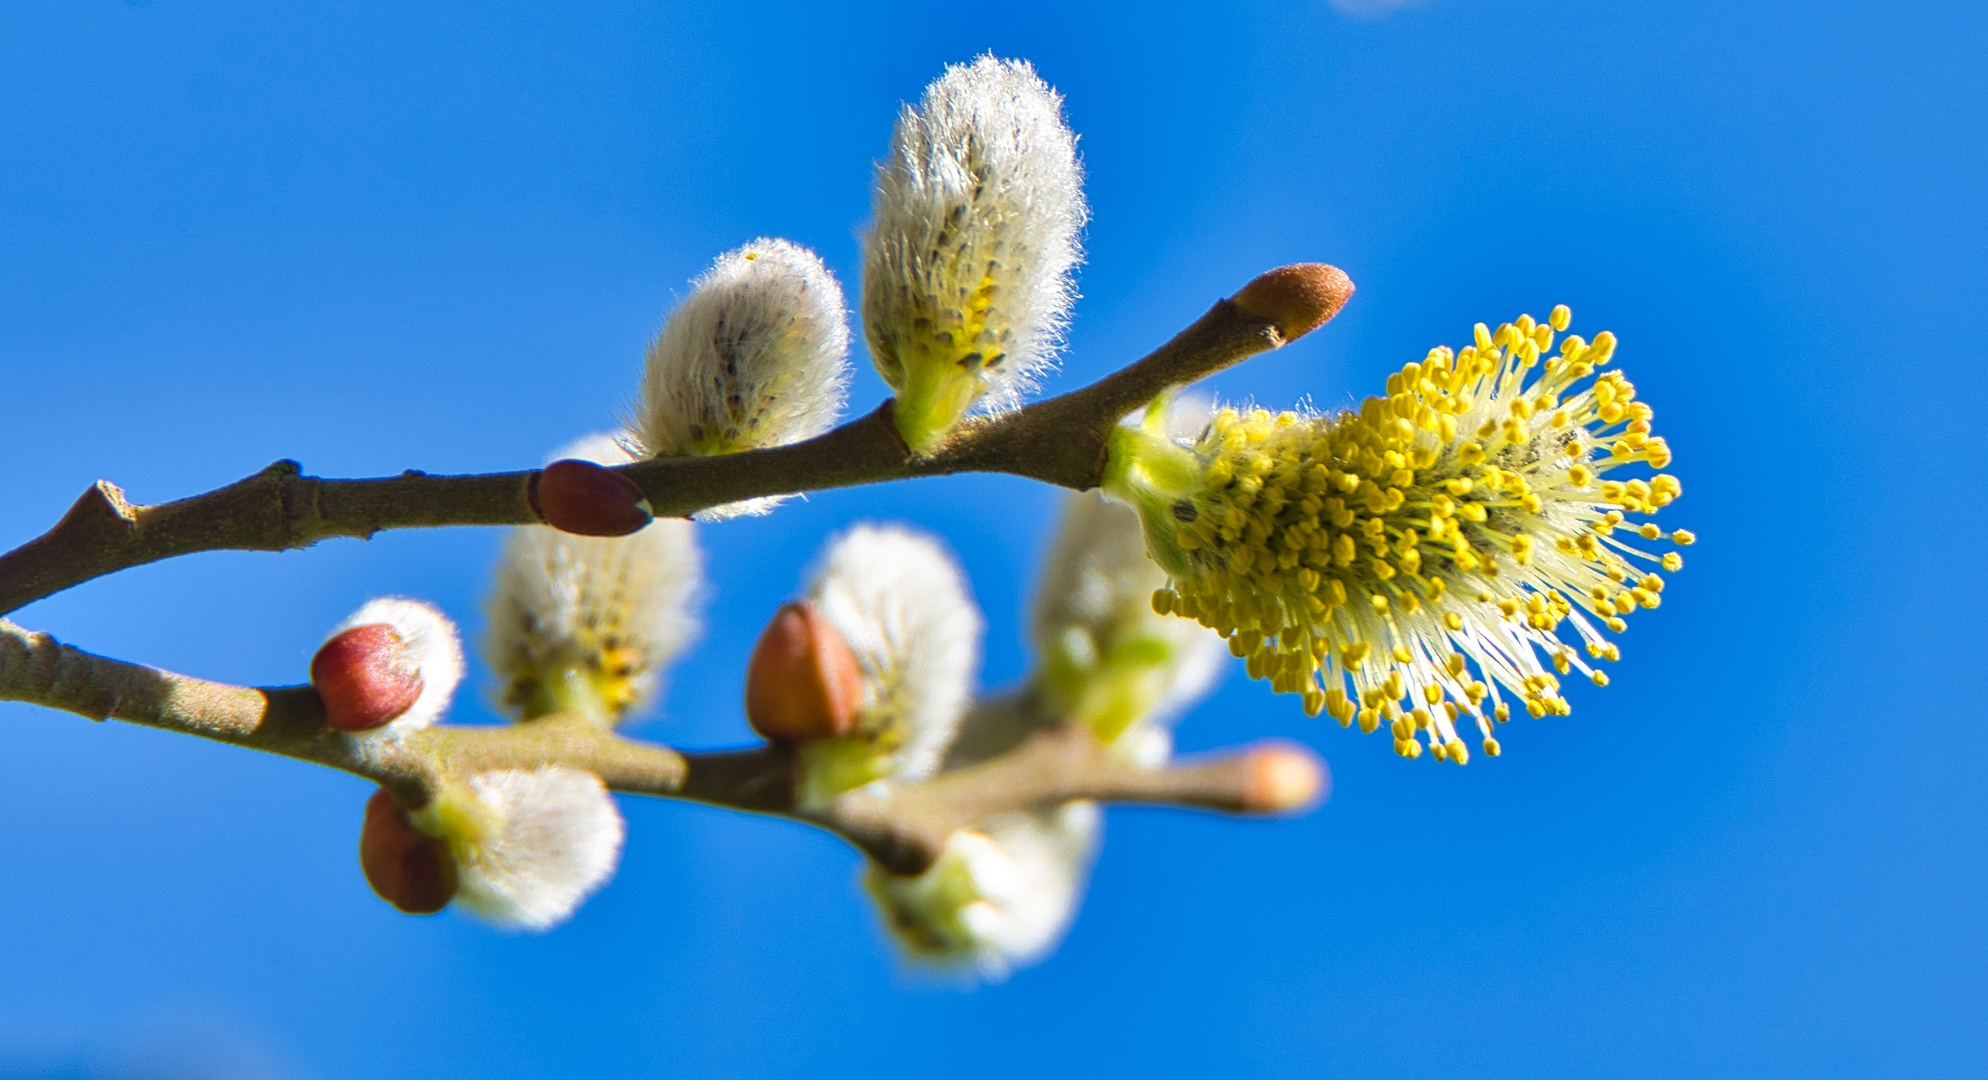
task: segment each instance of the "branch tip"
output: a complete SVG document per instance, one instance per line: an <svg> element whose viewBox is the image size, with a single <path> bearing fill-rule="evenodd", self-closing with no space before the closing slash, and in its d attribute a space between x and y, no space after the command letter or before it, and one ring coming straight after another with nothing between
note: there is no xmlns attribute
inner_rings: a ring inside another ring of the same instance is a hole
<svg viewBox="0 0 1988 1080"><path fill-rule="evenodd" d="M1299 263L1276 268L1256 277L1235 294L1231 301L1243 313L1272 322L1286 344L1315 330L1334 317L1351 297L1355 287L1349 276L1336 267L1321 263Z"/></svg>
<svg viewBox="0 0 1988 1080"><path fill-rule="evenodd" d="M1246 752L1247 773L1242 795L1245 812L1261 814L1289 814L1311 809L1324 800L1329 787L1329 776L1323 762L1309 749L1294 743L1277 741L1257 745Z"/></svg>

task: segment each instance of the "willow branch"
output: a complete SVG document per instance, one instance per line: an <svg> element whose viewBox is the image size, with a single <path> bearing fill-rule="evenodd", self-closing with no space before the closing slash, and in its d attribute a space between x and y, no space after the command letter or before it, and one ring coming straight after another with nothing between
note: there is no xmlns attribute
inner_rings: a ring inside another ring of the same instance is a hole
<svg viewBox="0 0 1988 1080"><path fill-rule="evenodd" d="M1166 805L1251 814L1290 808L1265 804L1258 748L1210 755L1157 770L1137 768L1077 728L1054 728L1041 732L1001 756L921 782L871 785L817 809L797 806L793 754L780 745L694 754L626 738L576 714L562 714L522 724L485 727L439 725L400 735L352 736L329 728L312 687L251 688L213 682L94 655L0 619L0 699L35 703L99 720L113 719L268 752L339 769L393 790L409 806L423 805L446 783L497 770L563 766L593 773L615 792L689 800L805 821L842 836L896 873L917 873L931 864L951 834L997 816L1079 800Z"/></svg>
<svg viewBox="0 0 1988 1080"><path fill-rule="evenodd" d="M657 516L677 516L744 499L970 471L1010 473L1078 490L1098 486L1110 430L1122 417L1170 388L1198 380L1310 330L1277 306L1287 288L1265 297L1260 285L1299 267L1263 274L1233 300L1220 300L1207 314L1146 357L1084 388L998 416L965 423L945 446L927 458L911 454L897 435L888 401L876 411L807 442L722 456L656 459L620 467L642 487ZM466 525L516 525L539 521L529 493L535 471L471 475L433 475L411 470L395 477L347 480L305 476L298 462L283 460L224 488L166 504L134 505L109 481L94 483L49 532L0 557L0 615L107 573L210 549L276 551L306 547L330 537L368 538L381 530ZM1329 318L1352 288L1335 269Z"/></svg>

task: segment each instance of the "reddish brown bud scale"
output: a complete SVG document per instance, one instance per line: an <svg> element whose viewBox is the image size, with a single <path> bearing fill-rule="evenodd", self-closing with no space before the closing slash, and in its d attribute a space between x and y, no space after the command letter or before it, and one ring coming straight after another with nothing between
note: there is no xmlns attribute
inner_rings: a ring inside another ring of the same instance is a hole
<svg viewBox="0 0 1988 1080"><path fill-rule="evenodd" d="M1336 316L1354 292L1354 284L1344 272L1330 265L1318 263L1300 263L1277 268L1256 277L1231 298L1231 302L1246 314L1272 322L1286 343L1308 334Z"/></svg>
<svg viewBox="0 0 1988 1080"><path fill-rule="evenodd" d="M624 536L640 530L653 520L652 509L640 487L624 474L588 461L567 458L546 466L533 481L531 496L535 509L546 523L565 532L587 536Z"/></svg>
<svg viewBox="0 0 1988 1080"><path fill-rule="evenodd" d="M457 871L444 842L417 831L407 813L385 789L377 791L367 804L360 842L360 860L366 879L377 894L405 913L432 914L447 906L457 891Z"/></svg>
<svg viewBox="0 0 1988 1080"><path fill-rule="evenodd" d="M863 689L857 659L843 638L810 602L801 599L782 606L767 625L749 662L745 701L748 720L759 734L774 741L802 741L848 734L862 705Z"/></svg>
<svg viewBox="0 0 1988 1080"><path fill-rule="evenodd" d="M318 650L311 663L311 681L323 702L327 722L335 729L348 732L367 731L384 725L411 709L424 689L421 672L404 664L403 641L394 628L382 623L351 628L333 637Z"/></svg>
<svg viewBox="0 0 1988 1080"><path fill-rule="evenodd" d="M1315 806L1325 795L1328 779L1323 763L1312 751L1299 745L1283 742L1269 742L1250 748L1246 753L1247 771L1243 796L1244 809L1252 813L1277 814L1298 812Z"/></svg>

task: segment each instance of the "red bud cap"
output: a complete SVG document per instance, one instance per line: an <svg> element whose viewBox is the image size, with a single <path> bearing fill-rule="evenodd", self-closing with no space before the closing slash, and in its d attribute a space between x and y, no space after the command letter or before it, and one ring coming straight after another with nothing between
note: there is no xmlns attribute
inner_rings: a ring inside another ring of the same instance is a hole
<svg viewBox="0 0 1988 1080"><path fill-rule="evenodd" d="M1324 765L1312 751L1296 744L1273 742L1251 748L1246 755L1247 773L1243 800L1245 809L1253 813L1275 814L1292 813L1312 808L1323 798L1328 782Z"/></svg>
<svg viewBox="0 0 1988 1080"><path fill-rule="evenodd" d="M410 662L401 635L387 623L357 626L334 635L318 650L311 663L311 681L322 699L328 724L339 731L360 732L383 726L408 711L420 697L423 687L422 673Z"/></svg>
<svg viewBox="0 0 1988 1080"><path fill-rule="evenodd" d="M1300 263L1277 268L1258 276L1231 298L1231 302L1246 314L1272 322L1285 342L1289 343L1323 325L1341 310L1354 291L1354 283L1338 268L1323 263Z"/></svg>
<svg viewBox="0 0 1988 1080"><path fill-rule="evenodd" d="M562 531L585 536L624 536L640 530L653 519L652 509L638 484L618 471L584 460L564 459L544 467L533 485L533 503L546 523Z"/></svg>
<svg viewBox="0 0 1988 1080"><path fill-rule="evenodd" d="M759 734L774 741L802 741L849 734L863 703L863 688L857 659L841 635L810 602L798 599L780 608L762 634L749 663L745 703L748 721Z"/></svg>
<svg viewBox="0 0 1988 1080"><path fill-rule="evenodd" d="M419 832L412 824L407 813L385 789L377 791L367 804L360 842L360 862L366 878L376 893L402 911L412 914L432 914L447 906L457 892L457 873L454 861L443 841Z"/></svg>

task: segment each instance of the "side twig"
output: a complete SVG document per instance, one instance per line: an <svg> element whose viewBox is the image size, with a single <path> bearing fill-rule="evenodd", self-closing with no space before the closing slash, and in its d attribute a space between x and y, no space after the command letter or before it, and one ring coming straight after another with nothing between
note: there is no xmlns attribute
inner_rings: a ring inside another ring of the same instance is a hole
<svg viewBox="0 0 1988 1080"><path fill-rule="evenodd" d="M445 783L497 770L563 766L592 772L614 791L695 801L805 821L842 836L896 873L917 873L932 864L950 834L996 816L1081 799L1255 813L1289 809L1289 801L1266 797L1263 746L1213 754L1156 770L1140 769L1099 745L1088 733L1068 726L1044 730L1001 756L918 783L873 784L815 810L796 806L792 753L780 746L692 754L624 737L576 714L560 714L522 724L490 727L436 726L401 735L350 736L327 727L317 693L310 687L252 688L212 682L90 654L0 619L0 699L35 703L99 720L115 719L327 765L392 789L408 806L421 806ZM1278 745L1276 756L1298 752Z"/></svg>

